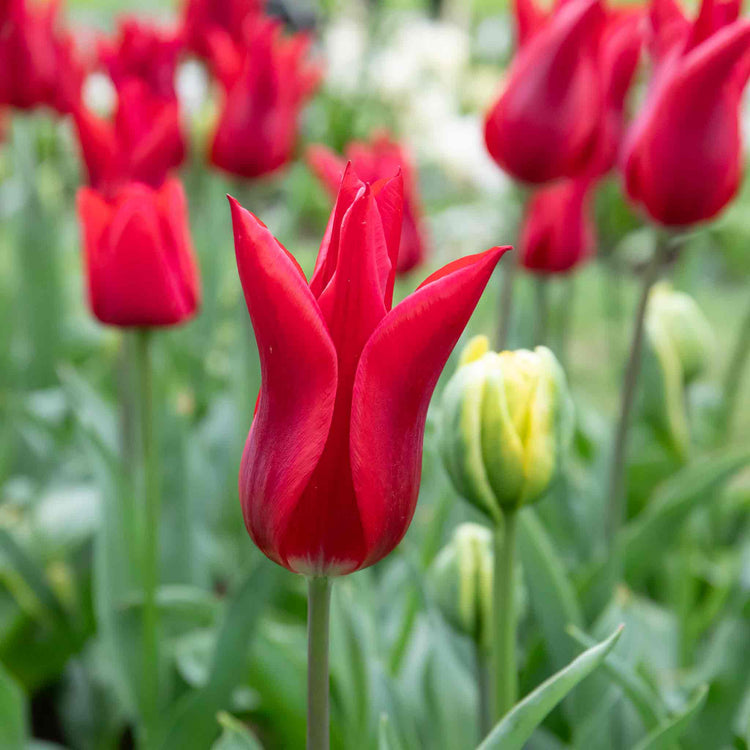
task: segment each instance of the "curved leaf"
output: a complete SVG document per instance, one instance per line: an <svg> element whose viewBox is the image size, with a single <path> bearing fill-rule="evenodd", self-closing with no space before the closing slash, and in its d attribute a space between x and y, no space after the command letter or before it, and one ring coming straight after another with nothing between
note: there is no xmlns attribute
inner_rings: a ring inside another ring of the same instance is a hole
<svg viewBox="0 0 750 750"><path fill-rule="evenodd" d="M681 737L695 717L703 707L708 691L708 687L704 685L696 691L686 708L678 714L659 726L644 738L633 750L667 750L673 747L675 742Z"/></svg>
<svg viewBox="0 0 750 750"><path fill-rule="evenodd" d="M480 746L478 750L520 750L538 726L559 702L580 682L599 666L614 646L622 631L621 625L610 637L583 653L562 670L551 677L520 702L504 717L500 721Z"/></svg>

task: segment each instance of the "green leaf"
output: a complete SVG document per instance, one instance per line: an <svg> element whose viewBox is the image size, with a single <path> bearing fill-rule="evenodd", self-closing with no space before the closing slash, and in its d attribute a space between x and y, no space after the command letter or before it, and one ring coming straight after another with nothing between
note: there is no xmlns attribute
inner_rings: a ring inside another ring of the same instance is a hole
<svg viewBox="0 0 750 750"><path fill-rule="evenodd" d="M580 682L599 666L614 646L623 630L621 626L609 638L583 653L562 670L551 677L515 706L500 721L480 746L478 750L520 750L535 730L558 703Z"/></svg>
<svg viewBox="0 0 750 750"><path fill-rule="evenodd" d="M573 644L565 634L564 627L569 624L583 628L583 616L573 586L565 574L565 567L545 529L532 509L526 509L520 514L519 533L519 548L523 571L527 581L527 588L535 616L538 620L557 669L569 662L575 655Z"/></svg>
<svg viewBox="0 0 750 750"><path fill-rule="evenodd" d="M667 750L673 747L675 742L679 740L697 714L702 710L708 691L708 687L704 685L695 692L692 698L684 710L659 726L638 743L634 750Z"/></svg>
<svg viewBox="0 0 750 750"><path fill-rule="evenodd" d="M262 745L247 726L226 712L220 712L217 717L219 724L224 728L221 736L212 746L212 750L262 750Z"/></svg>
<svg viewBox="0 0 750 750"><path fill-rule="evenodd" d="M157 732L153 746L167 750L189 747L208 747L217 735L216 713L228 707L232 692L242 679L245 669L248 650L259 619L278 583L278 571L264 560L259 560L256 566L244 580L230 601L225 619L217 640L208 681L204 687L189 693L172 708Z"/></svg>
<svg viewBox="0 0 750 750"><path fill-rule="evenodd" d="M691 510L703 501L710 501L722 486L738 471L750 463L750 448L744 447L726 451L697 461L676 473L662 484L654 493L645 511L625 528L618 543L624 557L626 567L631 574L643 570L652 564L655 555L663 555L664 549L675 537Z"/></svg>
<svg viewBox="0 0 750 750"><path fill-rule="evenodd" d="M614 653L610 653L603 662L603 668L617 685L622 689L638 712L646 728L653 729L666 717L666 711L660 697L646 681L626 663L617 657ZM574 626L568 626L567 631L570 636L584 648L590 648L596 645L596 641L581 630Z"/></svg>
<svg viewBox="0 0 750 750"><path fill-rule="evenodd" d="M0 664L0 748L25 748L28 733L26 713L26 699L22 690L8 672Z"/></svg>

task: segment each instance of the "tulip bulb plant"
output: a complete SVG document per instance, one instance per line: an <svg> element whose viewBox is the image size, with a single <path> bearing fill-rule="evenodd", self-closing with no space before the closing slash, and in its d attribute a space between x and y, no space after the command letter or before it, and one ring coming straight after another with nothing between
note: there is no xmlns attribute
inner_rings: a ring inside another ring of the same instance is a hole
<svg viewBox="0 0 750 750"><path fill-rule="evenodd" d="M446 470L456 491L485 515L495 528L493 618L494 717L499 720L514 705L517 695L516 639L514 576L517 518L519 509L543 497L558 479L572 439L574 419L572 403L562 369L549 349L491 352L487 337L477 337L467 344L458 369L446 387L442 404L443 420L441 444Z"/></svg>
<svg viewBox="0 0 750 750"><path fill-rule="evenodd" d="M403 208L403 175L371 184L362 182L350 165L346 168L310 282L294 259L259 219L230 198L238 269L258 347L263 382L240 468L239 490L245 526L256 545L274 562L308 578L308 749L328 747L328 606L331 579L372 565L390 553L405 534L414 513L420 481L423 436L428 403L443 366L466 325L500 257L509 248L496 248L451 263L427 278L414 293L392 308Z"/></svg>

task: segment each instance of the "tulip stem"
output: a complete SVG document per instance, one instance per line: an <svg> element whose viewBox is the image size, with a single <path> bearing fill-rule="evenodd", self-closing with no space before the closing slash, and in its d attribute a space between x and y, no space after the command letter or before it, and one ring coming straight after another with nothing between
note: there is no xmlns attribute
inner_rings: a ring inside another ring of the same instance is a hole
<svg viewBox="0 0 750 750"><path fill-rule="evenodd" d="M667 246L666 238L659 234L652 256L644 272L642 279L641 291L635 318L633 331L621 396L619 416L615 432L609 476L606 526L607 538L611 546L623 520L626 493L624 487L627 439L641 361L643 344L645 315L651 289L658 278L666 254Z"/></svg>
<svg viewBox="0 0 750 750"><path fill-rule="evenodd" d="M547 328L549 316L548 293L548 278L540 275L534 278L535 302L533 339L532 343L535 346L546 344Z"/></svg>
<svg viewBox="0 0 750 750"><path fill-rule="evenodd" d="M308 579L308 641L307 750L329 750L329 665L328 661L331 582L328 577L313 577Z"/></svg>
<svg viewBox="0 0 750 750"><path fill-rule="evenodd" d="M516 634L516 620L514 582L517 513L515 510L505 513L504 524L495 532L493 616L494 630L493 655L495 721L500 720L514 705L517 697Z"/></svg>
<svg viewBox="0 0 750 750"><path fill-rule="evenodd" d="M736 403L744 371L750 352L750 305L748 308L740 326L738 338L727 369L724 383L722 416L723 414L723 431L726 438L730 438L733 415L735 411Z"/></svg>
<svg viewBox="0 0 750 750"><path fill-rule="evenodd" d="M137 330L135 347L140 415L140 439L142 480L141 539L143 600L142 617L142 716L146 737L150 737L158 716L159 686L159 632L157 597L158 577L160 497L156 449L154 435L153 390L151 363L151 330L145 328Z"/></svg>

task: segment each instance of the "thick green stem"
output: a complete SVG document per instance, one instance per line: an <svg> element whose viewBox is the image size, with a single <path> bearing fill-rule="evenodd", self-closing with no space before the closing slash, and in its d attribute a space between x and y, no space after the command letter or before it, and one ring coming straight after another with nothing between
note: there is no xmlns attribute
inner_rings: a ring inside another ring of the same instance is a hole
<svg viewBox="0 0 750 750"><path fill-rule="evenodd" d="M745 315L742 319L735 347L726 372L723 391L723 431L726 439L730 438L733 418L736 407L736 403L745 368L750 354L750 304Z"/></svg>
<svg viewBox="0 0 750 750"><path fill-rule="evenodd" d="M549 316L548 291L549 281L547 277L541 275L534 278L535 301L534 318L533 343L534 346L542 345L546 343L547 331Z"/></svg>
<svg viewBox="0 0 750 750"><path fill-rule="evenodd" d="M329 627L331 580L326 577L313 577L308 580L308 639L307 750L329 750L329 667L328 663L329 643Z"/></svg>
<svg viewBox="0 0 750 750"><path fill-rule="evenodd" d="M517 267L515 253L508 253L506 256L501 268L501 283L500 298L499 327L497 343L497 347L498 351L502 351L507 348L511 321L513 302L513 293Z"/></svg>
<svg viewBox="0 0 750 750"><path fill-rule="evenodd" d="M143 595L142 624L142 670L141 711L146 737L150 737L158 717L159 705L159 622L157 600L157 592L159 576L159 529L160 505L157 454L154 435L153 391L151 357L151 330L143 328L136 332L136 353L140 427L140 439L142 483L141 533L140 537Z"/></svg>
<svg viewBox="0 0 750 750"><path fill-rule="evenodd" d="M494 569L493 623L494 633L492 662L494 677L494 720L498 721L514 706L517 697L516 634L516 620L514 582L517 512L512 511L505 514L505 523L495 532Z"/></svg>
<svg viewBox="0 0 750 750"><path fill-rule="evenodd" d="M663 237L659 237L651 259L643 275L640 297L636 313L631 343L622 390L619 415L615 432L609 475L606 525L607 537L611 545L620 527L624 515L626 451L631 414L635 396L642 355L645 316L650 292L660 273L666 251L666 243Z"/></svg>
<svg viewBox="0 0 750 750"><path fill-rule="evenodd" d="M480 733L480 737L483 738L487 736L493 727L492 716L490 666L488 663L488 653L485 649L478 645L476 647L476 670L478 701L478 720Z"/></svg>

